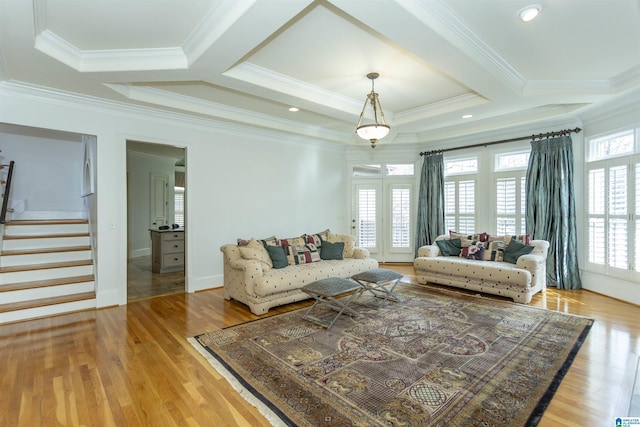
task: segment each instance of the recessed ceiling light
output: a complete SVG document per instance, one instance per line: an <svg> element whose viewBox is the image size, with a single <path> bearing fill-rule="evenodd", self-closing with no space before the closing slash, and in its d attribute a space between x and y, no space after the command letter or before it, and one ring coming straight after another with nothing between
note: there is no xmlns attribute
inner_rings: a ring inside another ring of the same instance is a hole
<svg viewBox="0 0 640 427"><path fill-rule="evenodd" d="M298 112L299 110L299 108L295 107L290 107L289 110L291 112Z"/></svg>
<svg viewBox="0 0 640 427"><path fill-rule="evenodd" d="M542 8L540 5L530 5L520 10L517 15L523 22L528 22L534 19L540 12Z"/></svg>
<svg viewBox="0 0 640 427"><path fill-rule="evenodd" d="M469 114L465 114L467 115L463 115L462 118L464 119L468 119L473 117L473 115Z"/></svg>

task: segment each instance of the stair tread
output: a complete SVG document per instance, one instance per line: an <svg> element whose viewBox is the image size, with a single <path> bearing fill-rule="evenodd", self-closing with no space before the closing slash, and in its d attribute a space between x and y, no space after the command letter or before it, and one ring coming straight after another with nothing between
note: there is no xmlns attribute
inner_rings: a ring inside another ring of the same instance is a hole
<svg viewBox="0 0 640 427"><path fill-rule="evenodd" d="M33 239L55 238L78 237L89 237L89 232L84 232L82 233L65 233L51 234L29 235L6 235L2 238L5 240L10 240Z"/></svg>
<svg viewBox="0 0 640 427"><path fill-rule="evenodd" d="M87 292L39 299L0 305L0 313L15 311L52 305L95 299L95 291Z"/></svg>
<svg viewBox="0 0 640 427"><path fill-rule="evenodd" d="M36 264L30 265L12 266L0 267L0 273L27 271L40 270L45 269L60 268L80 266L92 265L94 261L90 260L80 260L76 261L72 261L49 263Z"/></svg>
<svg viewBox="0 0 640 427"><path fill-rule="evenodd" d="M41 225L45 225L76 224L87 224L89 220L83 219L76 219L70 218L68 219L54 219L20 220L11 220L6 222L5 225Z"/></svg>
<svg viewBox="0 0 640 427"><path fill-rule="evenodd" d="M50 248L24 249L22 250L8 250L2 251L1 256L27 255L35 254L54 253L65 252L88 251L92 248L87 245L85 246L56 247Z"/></svg>
<svg viewBox="0 0 640 427"><path fill-rule="evenodd" d="M41 288L53 286L56 286L94 281L95 279L93 275L83 275L81 276L77 276L53 279L49 279L25 282L13 283L2 285L0 285L0 292L6 292Z"/></svg>

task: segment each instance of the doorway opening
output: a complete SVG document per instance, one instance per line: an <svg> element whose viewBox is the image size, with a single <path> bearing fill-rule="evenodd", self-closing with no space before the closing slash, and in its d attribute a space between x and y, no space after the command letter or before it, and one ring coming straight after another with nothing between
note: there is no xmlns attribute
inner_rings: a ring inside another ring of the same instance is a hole
<svg viewBox="0 0 640 427"><path fill-rule="evenodd" d="M186 251L186 219L185 210L186 186L186 151L183 147L127 140L127 256L128 261L127 276L127 297L128 301L185 291Z"/></svg>

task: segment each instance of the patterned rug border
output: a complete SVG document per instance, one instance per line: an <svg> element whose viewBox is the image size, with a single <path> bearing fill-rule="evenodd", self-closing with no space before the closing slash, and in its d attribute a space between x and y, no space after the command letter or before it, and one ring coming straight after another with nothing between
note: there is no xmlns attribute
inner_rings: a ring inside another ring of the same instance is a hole
<svg viewBox="0 0 640 427"><path fill-rule="evenodd" d="M210 349L201 344L197 339L213 331L209 331L186 339L194 348L248 403L257 408L260 414L274 427L288 426L293 427L297 425L245 380ZM579 318L590 321L583 329L561 367L555 374L549 386L536 405L524 427L533 427L537 426L556 392L571 366L596 320L589 317L575 314L553 311L560 315ZM529 310L552 311L544 308L520 304L510 301L486 297L481 294L471 294L425 285L416 285L412 283L401 281L398 285L447 295L453 297L460 297L483 300L503 305L515 305ZM289 311L275 314L220 328L222 330L268 319L292 314L296 312L301 312L308 309L304 307Z"/></svg>

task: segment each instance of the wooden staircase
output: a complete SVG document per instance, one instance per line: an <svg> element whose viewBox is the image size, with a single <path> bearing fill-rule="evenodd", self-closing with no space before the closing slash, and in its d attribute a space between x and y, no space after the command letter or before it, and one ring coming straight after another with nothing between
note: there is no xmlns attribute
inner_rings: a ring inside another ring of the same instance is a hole
<svg viewBox="0 0 640 427"><path fill-rule="evenodd" d="M86 219L58 219L56 220L14 220L5 223L0 256L0 323L5 323L94 308L96 307L94 269L88 224Z"/></svg>

